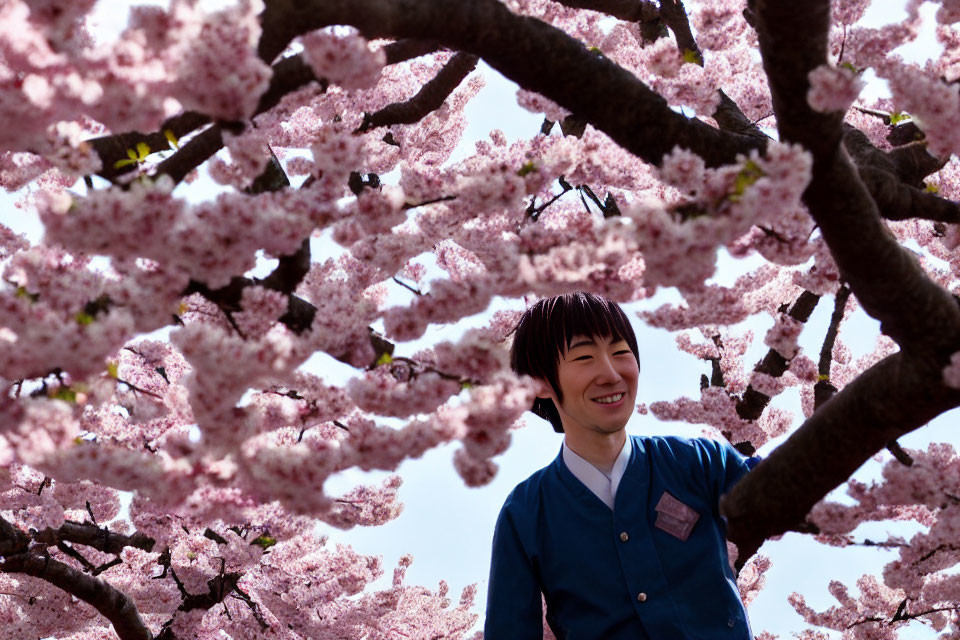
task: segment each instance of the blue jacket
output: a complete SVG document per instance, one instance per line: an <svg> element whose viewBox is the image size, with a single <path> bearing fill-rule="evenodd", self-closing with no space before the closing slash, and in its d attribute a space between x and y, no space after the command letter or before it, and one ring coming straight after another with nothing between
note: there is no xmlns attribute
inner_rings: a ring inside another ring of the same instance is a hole
<svg viewBox="0 0 960 640"><path fill-rule="evenodd" d="M507 498L496 523L488 593L484 640L542 640L541 591L547 604L547 621L559 640L748 640L753 639L726 552L725 526L718 512L718 500L753 466L727 443L706 439L631 436L632 452L616 495L613 512L568 470L561 456L517 486ZM656 508L666 492L700 514L685 541L655 525L659 514Z"/></svg>

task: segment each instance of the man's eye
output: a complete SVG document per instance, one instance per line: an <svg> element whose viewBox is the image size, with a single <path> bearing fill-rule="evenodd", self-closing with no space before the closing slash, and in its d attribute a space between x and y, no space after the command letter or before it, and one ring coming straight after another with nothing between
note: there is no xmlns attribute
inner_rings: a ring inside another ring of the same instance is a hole
<svg viewBox="0 0 960 640"><path fill-rule="evenodd" d="M628 354L632 355L632 352L629 350L619 350L621 351L617 351L614 355L623 355Z"/></svg>
<svg viewBox="0 0 960 640"><path fill-rule="evenodd" d="M590 358L592 356L585 355L580 356L573 359L576 361L585 360Z"/></svg>

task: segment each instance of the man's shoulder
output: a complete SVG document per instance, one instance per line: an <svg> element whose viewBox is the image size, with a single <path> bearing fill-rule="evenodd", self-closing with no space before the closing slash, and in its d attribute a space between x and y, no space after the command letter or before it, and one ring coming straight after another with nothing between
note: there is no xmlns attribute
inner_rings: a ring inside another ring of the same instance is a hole
<svg viewBox="0 0 960 640"><path fill-rule="evenodd" d="M662 436L642 436L636 435L631 437L648 460L652 458L687 464L692 462L707 463L718 456L722 456L724 447L729 445L722 441L706 437L685 437L672 435Z"/></svg>
<svg viewBox="0 0 960 640"><path fill-rule="evenodd" d="M701 437L697 438L691 438L673 435L659 435L655 436L639 435L632 435L631 438L641 449L647 452L664 454L671 453L679 453L688 454L699 450L712 441L708 438Z"/></svg>
<svg viewBox="0 0 960 640"><path fill-rule="evenodd" d="M543 500L544 490L548 491L551 484L557 481L556 472L553 468L556 463L552 462L546 466L533 472L524 480L517 484L507 496L503 503L503 511L508 511L517 514L525 514L534 513Z"/></svg>
<svg viewBox="0 0 960 640"><path fill-rule="evenodd" d="M505 510L509 506L516 505L521 508L529 507L533 503L539 500L544 483L549 482L548 477L552 464L552 463L534 472L524 480L517 484L507 497L504 504Z"/></svg>

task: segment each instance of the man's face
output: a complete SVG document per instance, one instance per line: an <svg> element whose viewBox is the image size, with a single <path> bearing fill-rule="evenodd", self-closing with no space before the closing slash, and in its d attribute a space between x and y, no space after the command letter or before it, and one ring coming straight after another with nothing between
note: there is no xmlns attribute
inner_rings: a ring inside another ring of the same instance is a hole
<svg viewBox="0 0 960 640"><path fill-rule="evenodd" d="M623 428L634 411L639 372L637 362L626 341L609 338L575 336L566 353L561 355L558 365L558 380L563 399L560 404L552 397L557 406L565 431L581 429L601 433L613 433Z"/></svg>

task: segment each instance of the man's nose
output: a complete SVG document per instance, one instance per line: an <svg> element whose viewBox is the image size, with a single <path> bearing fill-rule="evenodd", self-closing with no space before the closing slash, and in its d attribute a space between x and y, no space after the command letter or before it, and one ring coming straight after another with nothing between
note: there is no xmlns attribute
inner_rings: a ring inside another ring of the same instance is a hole
<svg viewBox="0 0 960 640"><path fill-rule="evenodd" d="M597 384L608 384L617 382L621 379L621 375L615 366L612 357L608 355L604 355L597 358L598 368L596 378Z"/></svg>

